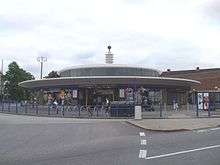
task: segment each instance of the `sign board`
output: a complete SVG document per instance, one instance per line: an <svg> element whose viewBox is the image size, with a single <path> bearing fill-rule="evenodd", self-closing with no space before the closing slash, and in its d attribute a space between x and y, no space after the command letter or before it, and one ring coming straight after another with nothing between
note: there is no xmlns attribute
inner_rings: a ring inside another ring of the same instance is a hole
<svg viewBox="0 0 220 165"><path fill-rule="evenodd" d="M72 96L73 98L77 98L77 90L73 90L72 92Z"/></svg>
<svg viewBox="0 0 220 165"><path fill-rule="evenodd" d="M119 96L120 98L124 98L125 97L125 93L124 95L125 92L124 89L119 89Z"/></svg>
<svg viewBox="0 0 220 165"><path fill-rule="evenodd" d="M198 109L203 110L208 110L209 108L209 93L198 93L197 96L197 101Z"/></svg>
<svg viewBox="0 0 220 165"><path fill-rule="evenodd" d="M133 89L131 88L128 88L125 90L126 98L127 101L132 101L133 99Z"/></svg>
<svg viewBox="0 0 220 165"><path fill-rule="evenodd" d="M203 93L203 104L204 110L208 110L209 108L209 93Z"/></svg>
<svg viewBox="0 0 220 165"><path fill-rule="evenodd" d="M60 92L60 97L63 101L65 98L65 92L66 91L62 90Z"/></svg>
<svg viewBox="0 0 220 165"><path fill-rule="evenodd" d="M198 109L203 109L203 93L198 93L197 96L197 101Z"/></svg>

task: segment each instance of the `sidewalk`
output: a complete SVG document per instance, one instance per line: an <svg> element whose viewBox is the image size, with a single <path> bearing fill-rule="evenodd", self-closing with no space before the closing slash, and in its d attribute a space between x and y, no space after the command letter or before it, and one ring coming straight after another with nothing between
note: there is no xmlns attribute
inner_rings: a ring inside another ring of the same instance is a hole
<svg viewBox="0 0 220 165"><path fill-rule="evenodd" d="M23 115L12 114L0 113L0 125L7 124L52 124L67 123L71 124L72 123L79 123L77 124L84 123L89 123L106 122L125 122L129 120L127 119L106 119L88 118L69 118L55 117L49 116L51 117L45 116L46 117L41 116L37 116Z"/></svg>
<svg viewBox="0 0 220 165"><path fill-rule="evenodd" d="M0 124L37 124L68 123L84 123L105 122L126 122L136 126L139 127L143 128L147 130L160 131L174 131L191 130L202 129L206 128L219 127L220 125L220 118L191 118L159 119L144 119L140 120L128 119L94 119L70 118L50 117L46 117L32 116L22 115L8 114L0 113Z"/></svg>
<svg viewBox="0 0 220 165"><path fill-rule="evenodd" d="M147 130L162 131L173 131L192 130L201 129L215 127L219 127L220 125L220 118L192 118L190 119L151 119L133 120L128 120L128 123L143 128Z"/></svg>

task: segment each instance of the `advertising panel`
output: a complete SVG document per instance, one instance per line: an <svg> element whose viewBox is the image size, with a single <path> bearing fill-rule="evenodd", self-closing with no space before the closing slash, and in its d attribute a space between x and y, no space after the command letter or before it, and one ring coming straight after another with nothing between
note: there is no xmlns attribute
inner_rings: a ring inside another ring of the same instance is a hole
<svg viewBox="0 0 220 165"><path fill-rule="evenodd" d="M72 96L73 98L77 98L77 90L73 90L72 92Z"/></svg>
<svg viewBox="0 0 220 165"><path fill-rule="evenodd" d="M208 110L209 106L209 93L203 93L203 104L204 110Z"/></svg>
<svg viewBox="0 0 220 165"><path fill-rule="evenodd" d="M124 98L125 97L125 93L124 95L125 92L124 89L119 89L119 96L120 98Z"/></svg>
<svg viewBox="0 0 220 165"><path fill-rule="evenodd" d="M203 108L203 93L197 93L197 101L198 109L202 110Z"/></svg>

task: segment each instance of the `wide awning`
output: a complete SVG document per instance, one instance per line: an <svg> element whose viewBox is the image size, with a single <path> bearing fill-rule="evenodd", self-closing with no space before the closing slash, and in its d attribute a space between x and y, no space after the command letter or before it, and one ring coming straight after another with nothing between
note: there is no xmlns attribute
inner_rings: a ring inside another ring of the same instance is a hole
<svg viewBox="0 0 220 165"><path fill-rule="evenodd" d="M26 88L32 89L41 88L67 87L78 86L82 87L84 86L105 85L141 85L157 87L181 87L188 88L194 85L200 84L200 82L198 81L187 79L176 78L158 77L148 77L128 76L97 76L91 77L68 77L52 78L37 80L30 80L19 83L20 86Z"/></svg>

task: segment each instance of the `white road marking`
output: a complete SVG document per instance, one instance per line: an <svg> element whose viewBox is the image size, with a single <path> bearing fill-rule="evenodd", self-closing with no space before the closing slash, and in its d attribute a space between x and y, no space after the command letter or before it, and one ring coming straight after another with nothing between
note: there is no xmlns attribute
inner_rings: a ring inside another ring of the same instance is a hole
<svg viewBox="0 0 220 165"><path fill-rule="evenodd" d="M194 132L199 133L203 133L207 132L212 131L220 130L220 127L217 127L217 128L203 129L194 131Z"/></svg>
<svg viewBox="0 0 220 165"><path fill-rule="evenodd" d="M147 150L140 150L139 153L139 158L145 158L146 159L147 154Z"/></svg>
<svg viewBox="0 0 220 165"><path fill-rule="evenodd" d="M209 129L212 131L216 130L220 130L220 127L215 128Z"/></svg>
<svg viewBox="0 0 220 165"><path fill-rule="evenodd" d="M145 136L145 133L143 132L138 133L141 135L139 136Z"/></svg>
<svg viewBox="0 0 220 165"><path fill-rule="evenodd" d="M200 130L194 131L197 133L201 133L208 132L208 130L206 129L204 130Z"/></svg>
<svg viewBox="0 0 220 165"><path fill-rule="evenodd" d="M219 148L220 146L220 145L215 145L211 146L205 147L194 149L188 150L177 152L166 154L155 156L148 157L146 158L147 160L152 159L154 159L159 158L172 156L182 154L193 152L198 151L206 150L215 148Z"/></svg>
<svg viewBox="0 0 220 165"><path fill-rule="evenodd" d="M141 139L141 145L147 145L147 140L143 139Z"/></svg>

